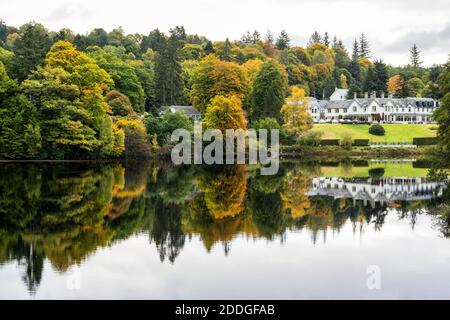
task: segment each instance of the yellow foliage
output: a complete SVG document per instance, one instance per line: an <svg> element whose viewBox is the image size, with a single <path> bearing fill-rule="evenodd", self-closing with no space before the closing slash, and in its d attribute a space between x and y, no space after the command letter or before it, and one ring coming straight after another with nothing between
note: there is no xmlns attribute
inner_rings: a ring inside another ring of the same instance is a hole
<svg viewBox="0 0 450 320"><path fill-rule="evenodd" d="M403 88L403 81L400 75L393 75L395 76L390 77L387 83L387 87L389 94L395 95L393 94L395 94Z"/></svg>
<svg viewBox="0 0 450 320"><path fill-rule="evenodd" d="M283 115L285 123L285 128L290 131L297 133L303 132L312 128L312 120L311 116L308 111L308 105L310 101L310 98L306 97L305 90L301 88L294 86L292 88L291 95L286 100L281 110L281 112Z"/></svg>
<svg viewBox="0 0 450 320"><path fill-rule="evenodd" d="M309 198L306 194L310 187L310 182L307 177L300 174L296 174L291 172L286 177L284 184L283 192L281 194L281 198L284 204L284 209L290 209L291 214L292 218L299 218L305 216L306 210L310 208L311 204Z"/></svg>
<svg viewBox="0 0 450 320"><path fill-rule="evenodd" d="M231 97L217 96L211 100L211 102L206 111L203 124L205 128L212 129L220 129L224 134L227 129L241 129L245 130L247 127L247 122L244 113L242 109L242 103L240 99L234 96Z"/></svg>

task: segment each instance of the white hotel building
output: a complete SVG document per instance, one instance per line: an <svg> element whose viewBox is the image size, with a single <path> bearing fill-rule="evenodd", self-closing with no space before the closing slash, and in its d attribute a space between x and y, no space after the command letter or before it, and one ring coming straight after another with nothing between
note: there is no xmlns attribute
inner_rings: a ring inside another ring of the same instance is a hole
<svg viewBox="0 0 450 320"><path fill-rule="evenodd" d="M309 106L309 110L315 123L371 123L375 122L382 123L434 123L433 116L433 112L438 106L438 102L430 98L394 98L391 96L385 97L383 93L379 98L374 92L370 97L366 92L364 98L360 98L346 99L348 93L348 89L336 89L329 100L318 100L312 97Z"/></svg>

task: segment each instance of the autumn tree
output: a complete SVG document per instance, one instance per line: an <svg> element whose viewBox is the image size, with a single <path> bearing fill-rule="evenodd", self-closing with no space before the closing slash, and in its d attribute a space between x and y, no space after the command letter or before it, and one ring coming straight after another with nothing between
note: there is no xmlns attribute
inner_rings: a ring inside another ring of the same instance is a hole
<svg viewBox="0 0 450 320"><path fill-rule="evenodd" d="M397 74L389 78L388 82L387 83L387 89L389 94L395 95L402 90L403 86L403 80L401 76Z"/></svg>
<svg viewBox="0 0 450 320"><path fill-rule="evenodd" d="M41 126L42 146L42 157L47 158L87 157L95 155L105 157L112 156L115 145L115 137L111 118L108 114L109 108L103 97L104 93L112 87L113 81L107 72L99 67L92 58L81 52L77 51L71 43L65 42L56 42L47 55L42 68L35 72L31 78L23 83L24 88L27 95L36 107Z"/></svg>
<svg viewBox="0 0 450 320"><path fill-rule="evenodd" d="M193 106L201 112L205 112L212 98L218 95L227 96L236 96L239 100L244 101L249 89L249 80L244 68L233 62L221 61L214 55L208 55L200 61L199 65L194 68L192 78L192 89L190 95Z"/></svg>
<svg viewBox="0 0 450 320"><path fill-rule="evenodd" d="M114 90L113 90L109 92L108 93L105 98L105 102L109 105L113 114L113 115L120 116L128 116L132 114L133 113L133 109L130 101L129 98L118 91Z"/></svg>
<svg viewBox="0 0 450 320"><path fill-rule="evenodd" d="M281 106L283 105L287 86L287 75L285 71L279 63L272 59L263 64L256 75L252 88L252 94L251 98L252 104L252 111L251 116L252 120L269 117L273 117L279 119L281 118L280 113Z"/></svg>
<svg viewBox="0 0 450 320"><path fill-rule="evenodd" d="M307 130L311 129L313 124L311 116L308 110L310 98L306 97L304 89L294 86L291 91L291 95L287 98L281 110L284 118L284 127L287 131L295 134L299 134Z"/></svg>
<svg viewBox="0 0 450 320"><path fill-rule="evenodd" d="M239 98L234 96L228 97L222 96L220 95L213 98L207 108L204 118L203 124L205 128L210 129L216 129L221 130L224 135L227 129L241 129L245 130L247 127L247 123L242 107L242 103Z"/></svg>
<svg viewBox="0 0 450 320"><path fill-rule="evenodd" d="M423 82L420 78L416 77L409 79L405 84L405 88L407 92L407 96L412 97L419 97L421 96L421 92L425 86Z"/></svg>

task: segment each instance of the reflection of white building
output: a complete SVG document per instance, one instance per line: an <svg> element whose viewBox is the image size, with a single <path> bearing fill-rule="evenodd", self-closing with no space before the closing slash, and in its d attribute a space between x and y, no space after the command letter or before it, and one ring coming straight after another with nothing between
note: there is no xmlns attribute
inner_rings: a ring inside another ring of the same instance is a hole
<svg viewBox="0 0 450 320"><path fill-rule="evenodd" d="M349 179L345 178L329 177L318 177L312 179L312 185L308 195L311 196L330 196L336 198L349 198L355 200L363 200L366 204L367 202L374 203L378 202L382 204L394 201L407 201L426 200L442 196L446 184L443 182L431 182L426 179L421 177L409 178L398 177L373 179L371 178L353 178Z"/></svg>
<svg viewBox="0 0 450 320"><path fill-rule="evenodd" d="M337 89L330 98L330 100L318 100L312 97L309 106L309 110L315 122L346 123L357 122L401 123L433 123L433 110L438 107L438 102L430 98L394 98L391 96L385 97L383 93L380 98L374 93L370 96L366 93L364 98L359 98L347 99L348 91L343 89Z"/></svg>

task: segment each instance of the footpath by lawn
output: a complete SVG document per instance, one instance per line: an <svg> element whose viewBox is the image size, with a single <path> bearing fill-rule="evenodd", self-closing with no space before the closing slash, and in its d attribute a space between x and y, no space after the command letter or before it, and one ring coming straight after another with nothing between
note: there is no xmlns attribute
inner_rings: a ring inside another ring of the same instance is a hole
<svg viewBox="0 0 450 320"><path fill-rule="evenodd" d="M437 133L437 126L428 124L382 124L386 132L386 136L375 136L368 133L370 125L362 124L315 124L312 130L315 131L319 131L323 132L322 139L341 139L347 132L350 133L353 139L370 139L371 142L402 143L413 143L413 138L428 137L435 137Z"/></svg>

